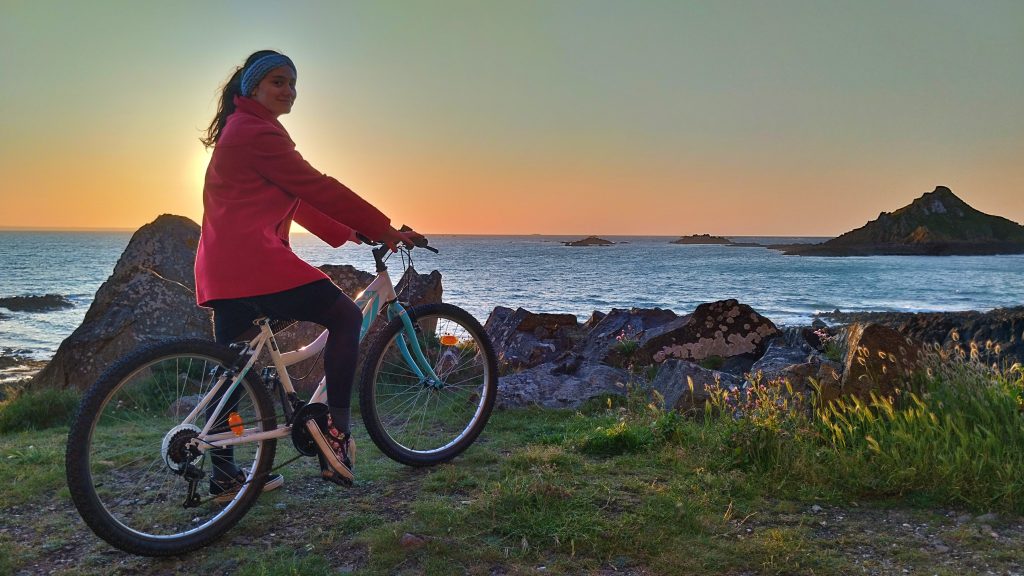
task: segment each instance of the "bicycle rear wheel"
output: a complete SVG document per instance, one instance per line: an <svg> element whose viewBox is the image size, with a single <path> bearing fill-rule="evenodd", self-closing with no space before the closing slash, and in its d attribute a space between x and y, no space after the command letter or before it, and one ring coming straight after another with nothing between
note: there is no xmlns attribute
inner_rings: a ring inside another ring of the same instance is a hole
<svg viewBox="0 0 1024 576"><path fill-rule="evenodd" d="M86 393L70 429L66 456L67 479L72 499L84 520L96 534L114 546L131 553L152 556L180 554L207 545L240 520L259 495L275 454L275 440L239 444L231 449L208 450L202 453L188 447L206 424L206 410L201 411L196 421L186 426L183 421L237 356L237 351L205 340L176 340L138 349L108 369ZM277 427L269 395L252 373L243 378L229 401L245 428L268 431ZM236 491L222 492L219 504L210 493L214 457L222 470L229 470L232 462L247 480ZM197 490L188 503L190 477ZM228 427L222 419L219 429Z"/></svg>
<svg viewBox="0 0 1024 576"><path fill-rule="evenodd" d="M363 420L374 443L390 458L410 466L431 466L450 460L468 448L483 430L493 408L496 393L497 363L491 342L477 320L464 310L444 303L419 306L406 311L415 326L416 340L438 379L427 378L407 361L403 348L409 338L401 318L395 318L383 329L367 352L360 381L360 406Z"/></svg>

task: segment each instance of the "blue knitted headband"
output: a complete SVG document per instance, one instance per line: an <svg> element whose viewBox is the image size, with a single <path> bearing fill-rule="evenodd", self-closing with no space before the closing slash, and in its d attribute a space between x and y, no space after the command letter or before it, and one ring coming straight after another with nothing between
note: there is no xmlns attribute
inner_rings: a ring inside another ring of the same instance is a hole
<svg viewBox="0 0 1024 576"><path fill-rule="evenodd" d="M251 96L256 87L266 75L270 71L281 66L289 66L297 76L296 68L291 59L284 55L275 53L264 56L256 60L246 68L242 76L241 83L241 92L243 96Z"/></svg>

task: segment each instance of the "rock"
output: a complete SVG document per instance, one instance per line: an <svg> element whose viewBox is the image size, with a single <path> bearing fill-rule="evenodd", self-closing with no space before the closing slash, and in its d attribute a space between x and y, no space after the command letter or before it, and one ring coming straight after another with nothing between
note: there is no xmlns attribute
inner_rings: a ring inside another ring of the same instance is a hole
<svg viewBox="0 0 1024 576"><path fill-rule="evenodd" d="M63 295L53 294L47 294L45 295L35 295L19 296L0 298L0 307L12 311L43 312L74 307L74 304ZM9 316L0 315L0 320Z"/></svg>
<svg viewBox="0 0 1024 576"><path fill-rule="evenodd" d="M708 388L716 385L724 389L734 388L740 385L740 380L735 376L722 372L704 369L693 362L675 359L669 359L662 363L649 387L661 395L665 408L690 413L702 413L710 395Z"/></svg>
<svg viewBox="0 0 1024 576"><path fill-rule="evenodd" d="M891 396L897 388L905 388L913 372L920 366L921 345L905 337L895 330L879 324L858 324L849 327L846 338L848 351L845 360L840 393L847 396L856 396L862 399L869 399L872 392L882 396Z"/></svg>
<svg viewBox="0 0 1024 576"><path fill-rule="evenodd" d="M404 533L399 542L401 547L406 550L413 550L421 547L426 544L427 540L423 537L409 533Z"/></svg>
<svg viewBox="0 0 1024 576"><path fill-rule="evenodd" d="M92 384L111 363L138 346L171 337L191 337L212 338L211 312L195 304L193 267L200 229L196 223L180 216L162 215L153 222L142 227L134 234L110 276L99 289L82 323L59 347L52 360L32 381L32 386L71 387L82 389Z"/></svg>
<svg viewBox="0 0 1024 576"><path fill-rule="evenodd" d="M588 332L594 328L599 322L605 318L607 314L603 312L594 310L588 320L581 325L581 329L585 332Z"/></svg>
<svg viewBox="0 0 1024 576"><path fill-rule="evenodd" d="M761 376L762 382L768 382L786 378L786 369L794 365L801 365L808 362L809 352L805 346L789 346L784 338L776 338L771 340L763 356L752 365L750 372L752 377Z"/></svg>
<svg viewBox="0 0 1024 576"><path fill-rule="evenodd" d="M583 246L606 246L613 245L614 242L594 236L591 236L580 240L562 243L566 246L572 246L576 247Z"/></svg>
<svg viewBox="0 0 1024 576"><path fill-rule="evenodd" d="M571 375L560 369L561 364L553 362L549 362L524 371L499 378L496 405L500 408L508 408L530 406L561 409L573 409L579 407L592 398L608 395L626 396L630 374L624 370L597 363L582 363Z"/></svg>
<svg viewBox="0 0 1024 576"><path fill-rule="evenodd" d="M694 245L706 245L710 244L721 245L728 245L734 243L730 240L723 237L706 234L702 234L700 235L692 235L680 237L680 238L669 243L673 244Z"/></svg>
<svg viewBox="0 0 1024 576"><path fill-rule="evenodd" d="M528 368L553 360L572 348L579 331L578 319L572 314L556 314L534 313L522 308L514 310L498 306L489 316L484 327L493 344L501 364L512 369Z"/></svg>
<svg viewBox="0 0 1024 576"><path fill-rule="evenodd" d="M912 313L882 312L843 313L838 311L821 315L838 323L871 322L881 324L892 328L906 336L926 344L937 344L949 352L961 346L968 352L973 342L984 362L998 362L1009 365L1015 362L1024 362L1024 306L996 309L986 312L971 311L961 312Z"/></svg>
<svg viewBox="0 0 1024 576"><path fill-rule="evenodd" d="M998 521L998 514L994 513L988 513L977 516L972 520L976 523L985 524L992 524Z"/></svg>
<svg viewBox="0 0 1024 576"><path fill-rule="evenodd" d="M754 363L758 360L758 356L752 353L741 354L724 358L721 365L715 369L741 378L751 371Z"/></svg>
<svg viewBox="0 0 1024 576"><path fill-rule="evenodd" d="M183 417L191 412L199 403L202 399L202 395L191 395L176 399L175 401L171 403L167 410L167 415L173 417Z"/></svg>
<svg viewBox="0 0 1024 576"><path fill-rule="evenodd" d="M725 358L741 354L762 355L767 346L769 337L780 333L775 325L750 307L731 299L701 305L684 321L676 323L671 330L667 330L645 340L637 355L640 365L649 358L655 362L661 362L669 358L698 361L714 356Z"/></svg>
<svg viewBox="0 0 1024 576"><path fill-rule="evenodd" d="M658 308L650 309L631 308L631 309L613 309L598 320L573 350L590 361L598 361L623 366L636 360L635 356L628 358L622 354L619 337L637 342L637 352L642 348L646 334L678 318L674 312ZM597 318L596 314L591 320Z"/></svg>

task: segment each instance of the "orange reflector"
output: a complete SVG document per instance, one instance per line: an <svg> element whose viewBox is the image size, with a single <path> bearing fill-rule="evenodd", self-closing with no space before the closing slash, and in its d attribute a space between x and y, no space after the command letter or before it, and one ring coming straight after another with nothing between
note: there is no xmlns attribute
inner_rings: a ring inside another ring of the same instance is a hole
<svg viewBox="0 0 1024 576"><path fill-rule="evenodd" d="M229 426L233 433L237 436L241 436L244 432L244 425L241 416L236 412L231 412L228 417L228 422Z"/></svg>
<svg viewBox="0 0 1024 576"><path fill-rule="evenodd" d="M440 343L445 346L452 346L458 344L458 338L453 335L445 335L440 338Z"/></svg>

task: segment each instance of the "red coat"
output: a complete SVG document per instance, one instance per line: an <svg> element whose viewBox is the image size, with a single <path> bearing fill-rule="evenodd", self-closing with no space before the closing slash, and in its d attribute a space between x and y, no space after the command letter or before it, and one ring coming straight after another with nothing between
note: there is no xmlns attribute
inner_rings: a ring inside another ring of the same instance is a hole
<svg viewBox="0 0 1024 576"><path fill-rule="evenodd" d="M302 260L292 252L288 241L291 222L295 221L334 247L344 244L354 228L370 238L378 238L391 223L386 216L338 181L317 171L301 157L285 129L267 109L252 99L235 97L236 111L229 116L216 145L207 169L203 196L204 212L195 268L197 301L201 305L213 300L275 293L326 278L325 274Z"/></svg>

